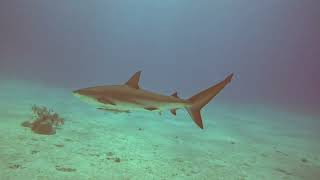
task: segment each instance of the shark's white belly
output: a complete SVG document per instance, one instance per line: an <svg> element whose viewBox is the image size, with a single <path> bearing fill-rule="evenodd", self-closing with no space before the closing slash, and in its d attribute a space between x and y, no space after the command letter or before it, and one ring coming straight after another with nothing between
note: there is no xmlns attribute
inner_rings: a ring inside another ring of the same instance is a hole
<svg viewBox="0 0 320 180"><path fill-rule="evenodd" d="M100 107L101 106L107 109L112 109L126 111L150 111L149 107L150 108L155 108L151 111L162 111L174 109L184 108L186 106L180 103L159 103L143 102L140 104L136 104L124 102L115 101L115 105L110 104L106 104L100 103Z"/></svg>

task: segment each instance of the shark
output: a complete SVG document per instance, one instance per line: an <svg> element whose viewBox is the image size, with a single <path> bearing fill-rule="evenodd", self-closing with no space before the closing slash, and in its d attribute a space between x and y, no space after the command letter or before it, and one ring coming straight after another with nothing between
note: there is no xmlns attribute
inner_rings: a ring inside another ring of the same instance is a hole
<svg viewBox="0 0 320 180"><path fill-rule="evenodd" d="M122 84L118 85L104 85L85 88L73 91L73 95L90 104L95 105L97 109L115 112L123 112L128 113L132 111L152 111L160 113L167 110L176 116L176 111L183 108L186 109L194 122L199 128L203 129L204 127L201 114L201 109L211 101L226 85L230 83L233 77L233 72L223 80L208 88L194 95L187 99L181 99L176 91L170 95L164 95L146 90L142 89L139 84L141 73L139 70L138 72L134 73L129 80Z"/></svg>

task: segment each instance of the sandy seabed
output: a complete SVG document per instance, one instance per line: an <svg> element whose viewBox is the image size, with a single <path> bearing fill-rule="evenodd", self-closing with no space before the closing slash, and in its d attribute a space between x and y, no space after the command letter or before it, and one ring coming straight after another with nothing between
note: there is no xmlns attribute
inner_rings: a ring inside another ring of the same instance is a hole
<svg viewBox="0 0 320 180"><path fill-rule="evenodd" d="M320 117L304 114L297 114L261 104L248 105L230 104L217 101L211 103L203 109L202 113L205 126L205 130L198 129L184 110L179 110L176 117L168 112L162 114L137 112L116 114L99 110L82 102L71 95L71 90L55 88L24 81L18 81L0 80L0 180L7 180L57 180L95 180L99 179L132 180L172 179L195 180L230 180L269 180L288 179L320 180ZM60 114L65 120L65 124L57 130L56 134L50 136L35 134L28 128L22 127L21 123L32 118L31 106L35 104L47 106Z"/></svg>

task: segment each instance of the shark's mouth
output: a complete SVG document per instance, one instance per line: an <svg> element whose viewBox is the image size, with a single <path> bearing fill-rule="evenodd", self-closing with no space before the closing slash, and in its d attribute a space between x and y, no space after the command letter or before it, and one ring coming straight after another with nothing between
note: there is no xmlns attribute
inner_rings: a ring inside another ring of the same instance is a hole
<svg viewBox="0 0 320 180"><path fill-rule="evenodd" d="M95 99L95 98L79 94L80 93L73 93L74 96L78 98L82 101L92 105L94 105L98 107L104 106L102 105L104 104L100 102Z"/></svg>

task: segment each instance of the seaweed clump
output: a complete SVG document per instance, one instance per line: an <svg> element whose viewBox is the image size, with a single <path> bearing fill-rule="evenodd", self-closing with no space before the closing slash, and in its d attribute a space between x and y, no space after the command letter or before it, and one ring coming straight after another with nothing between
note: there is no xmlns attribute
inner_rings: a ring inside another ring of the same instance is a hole
<svg viewBox="0 0 320 180"><path fill-rule="evenodd" d="M63 125L64 123L64 119L62 118L56 113L44 106L40 106L34 105L32 107L33 116L33 120L30 122L31 121L26 121L22 123L22 126L31 128L34 133L46 135L52 135L56 133L56 131L57 127Z"/></svg>

